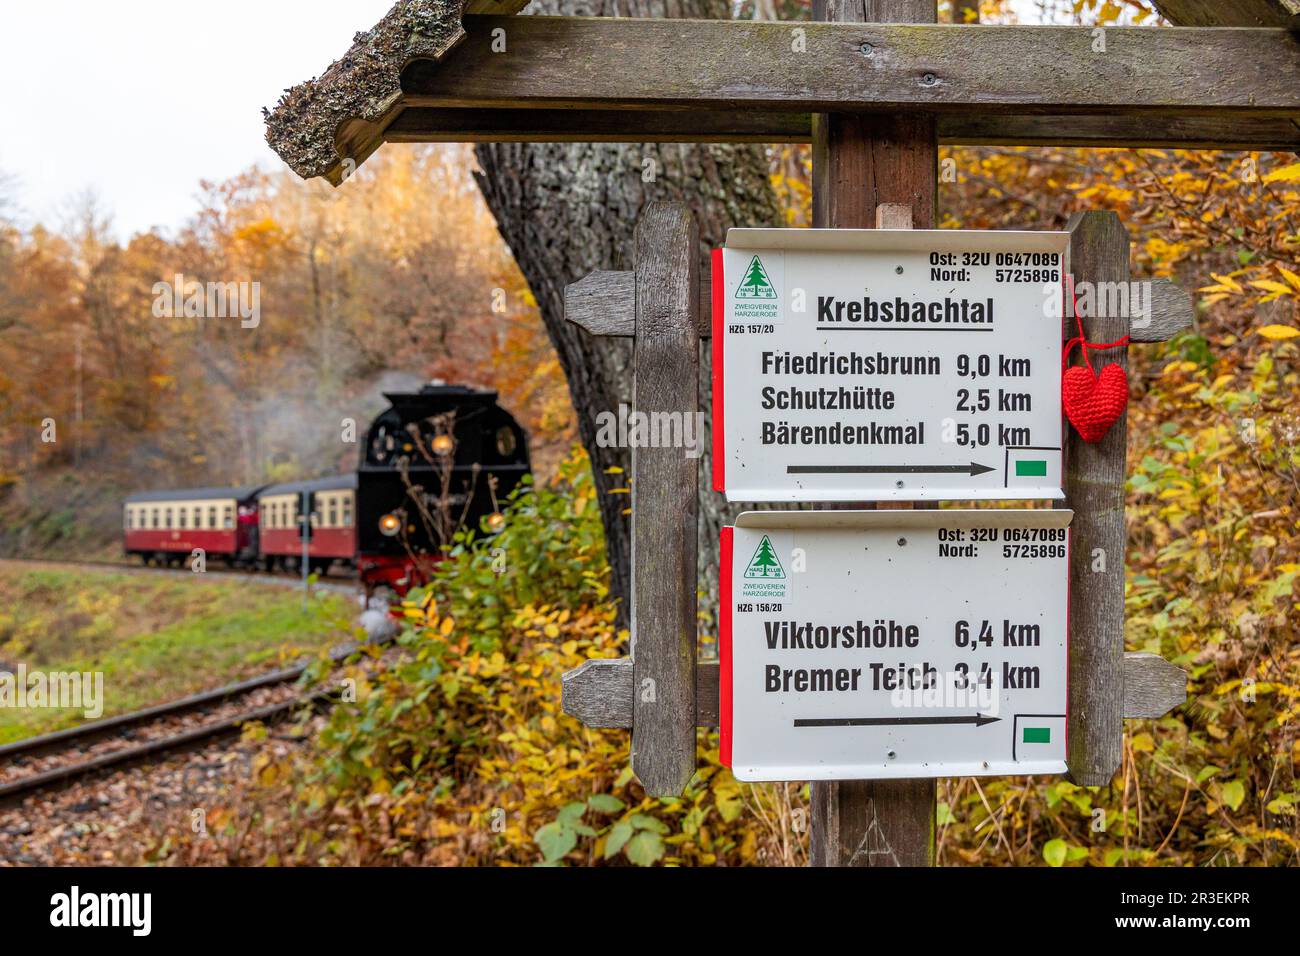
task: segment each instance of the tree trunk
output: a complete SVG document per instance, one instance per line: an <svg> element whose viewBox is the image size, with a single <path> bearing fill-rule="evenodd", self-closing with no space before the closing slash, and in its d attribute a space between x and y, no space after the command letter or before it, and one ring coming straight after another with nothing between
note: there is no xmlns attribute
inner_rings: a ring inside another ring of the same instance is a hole
<svg viewBox="0 0 1300 956"><path fill-rule="evenodd" d="M597 415L631 402L630 342L591 336L563 320L563 288L595 269L631 270L634 228L644 206L655 199L684 201L698 219L703 263L710 249L722 245L728 227L782 225L762 147L746 145L620 144L535 144L501 143L478 146L479 186L538 303L543 320L569 383L581 441L590 454L605 529L614 595L620 599L620 624L626 627L630 581L629 495L617 491L628 486L630 459L629 449L597 447ZM534 0L526 12L541 15L727 19L726 0ZM701 401L706 420L700 482L699 581L709 607L716 605L718 529L736 510L710 489L711 441L708 434L710 353L705 346L700 359Z"/></svg>

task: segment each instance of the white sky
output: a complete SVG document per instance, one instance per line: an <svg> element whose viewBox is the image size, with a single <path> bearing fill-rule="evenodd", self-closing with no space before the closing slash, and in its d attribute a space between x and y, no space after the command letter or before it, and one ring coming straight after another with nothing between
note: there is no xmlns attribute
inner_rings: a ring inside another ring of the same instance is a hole
<svg viewBox="0 0 1300 956"><path fill-rule="evenodd" d="M347 49L355 32L371 27L390 8L392 0L6 0L0 7L0 172L12 176L19 224L40 222L57 227L65 220L73 197L93 189L121 239L154 226L173 231L195 211L199 179L223 180L256 163L275 169L280 162L264 143L261 107L272 107L284 88L316 75ZM1033 0L1014 0L1024 22L1036 20Z"/></svg>
<svg viewBox="0 0 1300 956"><path fill-rule="evenodd" d="M13 176L20 223L60 223L71 197L93 187L122 238L155 225L174 230L195 210L199 179L222 180L259 161L274 169L280 162L265 144L260 108L273 106L284 88L316 75L349 47L354 34L375 24L392 5L392 0L6 0L0 4L0 171Z"/></svg>

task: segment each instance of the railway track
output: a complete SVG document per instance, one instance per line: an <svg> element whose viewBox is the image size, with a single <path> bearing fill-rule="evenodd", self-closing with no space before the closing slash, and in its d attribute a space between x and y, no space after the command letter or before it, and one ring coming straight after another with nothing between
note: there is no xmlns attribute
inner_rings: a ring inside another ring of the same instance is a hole
<svg viewBox="0 0 1300 956"><path fill-rule="evenodd" d="M51 567L88 568L100 571L115 571L137 574L148 574L195 577L195 572L181 568L157 567L132 562L82 559L25 558L5 558L0 558L0 565L35 565ZM207 569L203 574L226 578L238 578L274 586L301 588L301 577L257 571L250 571L233 568L216 567ZM349 594L357 593L359 589L354 573L347 577L352 583L319 579L311 585L313 589Z"/></svg>
<svg viewBox="0 0 1300 956"><path fill-rule="evenodd" d="M8 804L35 792L62 786L101 770L128 765L161 755L190 749L214 739L239 733L244 722L273 720L305 705L323 705L334 695L330 689L304 693L295 685L307 668L303 664L157 706L68 729L0 746L0 804ZM359 650L358 644L330 655L336 664Z"/></svg>

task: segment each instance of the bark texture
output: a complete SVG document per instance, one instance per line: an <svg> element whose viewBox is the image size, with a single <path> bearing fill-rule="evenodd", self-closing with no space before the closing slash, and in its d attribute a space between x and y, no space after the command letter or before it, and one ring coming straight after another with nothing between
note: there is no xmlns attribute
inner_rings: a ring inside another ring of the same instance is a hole
<svg viewBox="0 0 1300 956"><path fill-rule="evenodd" d="M592 337L563 320L564 286L597 269L632 270L634 229L642 210L653 200L674 200L686 203L698 219L702 266L710 249L722 244L729 226L780 226L780 214L769 183L763 147L740 145L644 144L640 145L499 143L478 145L479 186L539 304L543 320L569 382L581 440L590 454L605 527L614 595L620 599L620 622L626 626L630 583L629 497L625 492L631 458L627 449L597 447L597 415L631 401L631 346L626 340ZM554 15L726 19L729 13L724 0L535 0L524 13ZM710 437L706 428L700 475L699 581L707 607L716 607L718 530L734 511L710 488ZM710 353L704 346L700 356L701 409L710 422Z"/></svg>

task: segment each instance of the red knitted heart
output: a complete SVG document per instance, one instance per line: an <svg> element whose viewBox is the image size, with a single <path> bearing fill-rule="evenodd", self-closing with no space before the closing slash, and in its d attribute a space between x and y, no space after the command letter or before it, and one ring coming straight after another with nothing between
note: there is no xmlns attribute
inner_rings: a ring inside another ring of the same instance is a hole
<svg viewBox="0 0 1300 956"><path fill-rule="evenodd" d="M1062 383L1062 395L1065 414L1084 440L1089 443L1099 442L1123 413L1128 399L1128 387L1127 376L1123 368L1117 364L1110 364L1103 368L1098 377L1089 366L1072 366L1064 372Z"/></svg>

